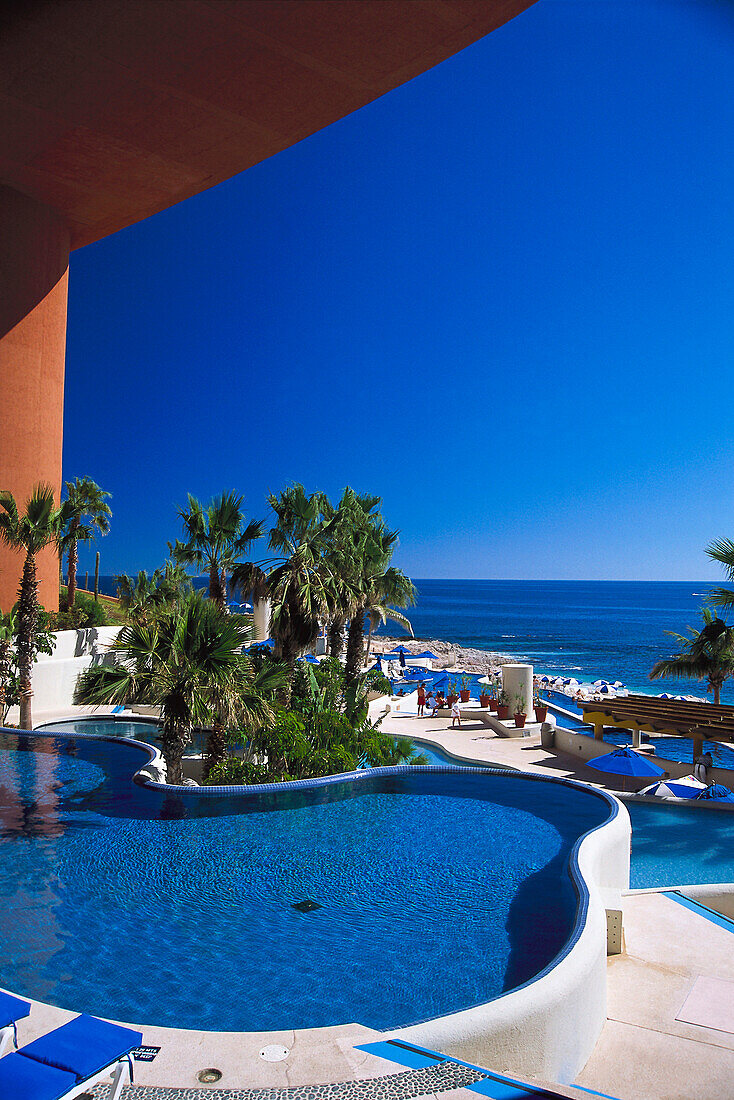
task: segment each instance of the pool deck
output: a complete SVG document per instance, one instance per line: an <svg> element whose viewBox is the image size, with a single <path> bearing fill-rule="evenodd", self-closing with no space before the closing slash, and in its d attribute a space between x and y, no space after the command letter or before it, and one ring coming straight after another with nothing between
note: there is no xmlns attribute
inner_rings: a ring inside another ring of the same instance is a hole
<svg viewBox="0 0 734 1100"><path fill-rule="evenodd" d="M734 933L659 892L630 893L623 898L625 944L622 954L607 959L608 1019L592 1055L575 1083L581 1088L628 1100L726 1100L734 1094L734 1022ZM349 1082L374 1080L375 1096L477 1097L477 1090L454 1085L417 1094L402 1070L403 1085L398 1089L401 1066L355 1048L380 1039L382 1035L356 1023L338 1027L277 1033L202 1033L144 1026L144 1043L162 1048L153 1063L136 1063L136 1086L158 1086L157 1099L247 1095L242 1090L317 1086L302 1096L353 1096ZM467 720L461 729L451 729L449 718L419 719L404 711L384 719L383 732L420 738L457 756L457 762L473 762L580 780L612 791L616 788L575 758L543 750L538 735L514 739L498 738L478 720ZM23 1043L69 1018L73 1014L38 1004L19 1035ZM283 1062L268 1062L259 1055L264 1046L281 1042L290 1052ZM219 1084L205 1090L196 1079L200 1069L214 1066L223 1072ZM144 1100L154 1092L136 1087L122 1092L126 1100ZM590 1095L571 1086L553 1086L559 1094L578 1097ZM151 959L151 977L164 961ZM335 1082L344 1083L338 1090L324 1087ZM500 1072L508 1067L493 1065L488 1068Z"/></svg>

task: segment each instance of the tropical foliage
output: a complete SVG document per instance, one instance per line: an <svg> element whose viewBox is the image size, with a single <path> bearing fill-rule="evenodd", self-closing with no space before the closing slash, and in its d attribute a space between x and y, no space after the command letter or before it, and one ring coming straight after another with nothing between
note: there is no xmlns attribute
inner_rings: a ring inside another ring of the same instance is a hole
<svg viewBox="0 0 734 1100"><path fill-rule="evenodd" d="M726 577L729 582L734 582L734 542L728 539L721 539L713 542L707 547L706 551L709 557L723 566ZM716 588L709 593L709 602L714 606L726 609L734 607L734 589L728 588Z"/></svg>
<svg viewBox="0 0 734 1100"><path fill-rule="evenodd" d="M130 619L148 619L166 605L182 605L193 590L192 581L182 565L167 560L163 569L157 569L149 576L145 570L140 571L135 578L122 574L115 577L118 599Z"/></svg>
<svg viewBox="0 0 734 1100"><path fill-rule="evenodd" d="M24 554L24 559L17 610L15 651L17 655L20 729L32 729L32 672L37 650L36 638L40 611L37 588L36 557L46 547L58 545L60 514L56 507L52 487L40 483L33 490L25 505L25 511L21 512L11 492L0 492L0 538L9 546Z"/></svg>
<svg viewBox="0 0 734 1100"><path fill-rule="evenodd" d="M92 541L97 533L104 535L109 533L111 510L106 500L111 494L103 490L87 476L65 483L66 498L62 503L59 516L58 546L60 561L66 551L68 555L67 605L70 610L75 604L78 558L78 543Z"/></svg>
<svg viewBox="0 0 734 1100"><path fill-rule="evenodd" d="M728 625L708 608L702 610L703 628L699 630L688 626L688 636L666 631L680 644L680 653L656 663L650 674L650 680L664 678L686 678L706 681L708 690L713 691L714 703L719 704L722 684L734 674L734 627Z"/></svg>
<svg viewBox="0 0 734 1100"><path fill-rule="evenodd" d="M241 655L241 647L248 634L237 619L222 614L215 603L191 593L182 604L164 606L153 620L137 620L124 627L110 648L112 663L89 668L79 677L73 701L87 705L143 703L160 706L162 723L161 742L169 783L183 782L183 756L195 727L223 727L235 723L244 729L267 722L273 715L266 695L279 687L279 671L274 668L257 678L247 658ZM222 756L214 745L209 756L214 760Z"/></svg>
<svg viewBox="0 0 734 1100"><path fill-rule="evenodd" d="M187 507L178 510L184 526L184 538L170 545L171 555L174 561L182 565L192 565L209 575L209 596L223 612L227 612L227 575L248 551L252 543L262 536L263 522L254 520L247 522L242 507L244 498L232 492L224 492L205 506L189 493Z"/></svg>

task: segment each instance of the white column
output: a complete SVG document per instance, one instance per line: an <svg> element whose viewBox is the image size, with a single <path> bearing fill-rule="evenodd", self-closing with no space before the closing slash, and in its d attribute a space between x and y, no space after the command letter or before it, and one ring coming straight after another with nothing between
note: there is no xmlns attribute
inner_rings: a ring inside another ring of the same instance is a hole
<svg viewBox="0 0 734 1100"><path fill-rule="evenodd" d="M270 626L271 605L268 599L253 600L253 621L255 641L264 641L269 638Z"/></svg>
<svg viewBox="0 0 734 1100"><path fill-rule="evenodd" d="M526 664L504 664L502 668L502 682L503 688L507 695L511 715L515 712L517 696L522 696L523 702L523 710L529 717L533 711L533 666Z"/></svg>

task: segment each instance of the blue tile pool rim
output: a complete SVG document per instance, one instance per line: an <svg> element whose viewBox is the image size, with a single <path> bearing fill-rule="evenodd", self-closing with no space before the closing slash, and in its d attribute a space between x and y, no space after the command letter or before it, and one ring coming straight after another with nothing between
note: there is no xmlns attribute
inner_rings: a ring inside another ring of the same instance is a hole
<svg viewBox="0 0 734 1100"><path fill-rule="evenodd" d="M580 782L560 777L540 775L507 768L440 765L431 765L418 768L421 773L446 774L455 779L457 775L490 776L508 776L530 783L567 787L571 791L595 798L605 804L608 812L604 819L578 836L569 853L568 874L576 899L576 910L571 931L562 948L543 968L529 979L487 1000L484 1004L490 1004L534 986L545 978L569 955L580 939L585 927L590 903L590 890L579 864L579 852L585 840L606 827L618 817L621 808L618 800L608 792ZM257 785L185 786L157 782L142 774L141 770L160 755L155 747L131 738L121 739L110 735L90 734L83 739L126 746L147 756L147 760L136 769L131 778L137 785L155 792L172 794L185 801L233 796L257 797L320 789L331 786L360 784L368 787L383 779L409 775L414 769L407 765L383 767L315 778ZM80 734L70 731L54 731L41 729L28 731L0 727L0 734L18 737L69 740L79 739ZM426 1016L424 1024L444 1016ZM385 1028L385 1033L392 1033L395 1028Z"/></svg>

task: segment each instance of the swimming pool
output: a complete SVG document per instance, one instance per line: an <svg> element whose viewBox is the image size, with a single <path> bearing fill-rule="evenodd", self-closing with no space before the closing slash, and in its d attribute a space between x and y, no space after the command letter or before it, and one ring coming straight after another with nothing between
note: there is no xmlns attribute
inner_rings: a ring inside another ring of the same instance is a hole
<svg viewBox="0 0 734 1100"><path fill-rule="evenodd" d="M709 807L688 809L667 802L659 806L626 799L625 803L632 822L630 885L634 888L644 888L729 882L734 883L734 813L722 808ZM415 747L427 756L430 764L459 767L461 762L442 749L415 738Z"/></svg>
<svg viewBox="0 0 734 1100"><path fill-rule="evenodd" d="M123 718L111 715L98 718L84 717L54 721L36 727L36 732L53 733L51 732L72 733L82 736L110 736L126 740L137 740L158 748L160 744L158 723L151 721ZM202 731L194 731L191 741L185 752L186 757L204 752L206 736Z"/></svg>
<svg viewBox="0 0 734 1100"><path fill-rule="evenodd" d="M0 921L5 950L0 965L0 985L22 995L112 1018L208 1030L264 1030L319 1026L356 1021L377 1028L405 1025L483 1003L533 979L557 960L576 933L584 897L568 870L579 837L615 816L614 804L600 794L528 776L462 770L390 769L283 792L185 794L140 787L131 775L149 759L146 749L96 737L0 734L0 739ZM308 899L319 907L303 913L293 906Z"/></svg>
<svg viewBox="0 0 734 1100"><path fill-rule="evenodd" d="M630 884L634 889L666 886L734 882L734 813L722 809L690 808L669 803L659 806L649 803L637 803L627 799L626 804L633 825Z"/></svg>

